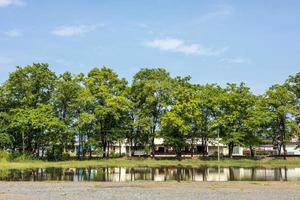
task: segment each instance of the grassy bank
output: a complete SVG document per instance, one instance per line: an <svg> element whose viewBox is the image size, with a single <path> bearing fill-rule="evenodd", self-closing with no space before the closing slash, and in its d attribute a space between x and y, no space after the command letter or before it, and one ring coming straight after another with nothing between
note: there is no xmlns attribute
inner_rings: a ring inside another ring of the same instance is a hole
<svg viewBox="0 0 300 200"><path fill-rule="evenodd" d="M180 161L176 160L162 160L140 159L129 159L124 158L120 159L98 160L91 160L79 161L75 160L67 161L51 162L36 160L20 161L16 162L0 161L0 169L7 169L36 168L59 167L63 168L80 167L84 168L85 167L149 167L172 166L197 167L205 165L208 166L217 166L219 165L223 167L233 166L236 167L286 167L300 167L300 158L288 158L288 160L279 159L273 158L267 158L259 160L243 159L224 159L219 162L215 160L185 159Z"/></svg>

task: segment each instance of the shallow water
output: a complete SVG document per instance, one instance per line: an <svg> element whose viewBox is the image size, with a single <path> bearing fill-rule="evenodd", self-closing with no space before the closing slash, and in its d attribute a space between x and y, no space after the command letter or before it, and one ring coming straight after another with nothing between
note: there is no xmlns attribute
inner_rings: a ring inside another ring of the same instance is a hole
<svg viewBox="0 0 300 200"><path fill-rule="evenodd" d="M0 170L0 180L5 181L71 181L75 182L84 181L113 182L149 181L227 181L293 181L297 180L300 181L300 168L261 168L255 167L249 168L227 167L207 167L203 166L198 168L182 167L157 167L153 168L147 167L136 167L132 168L120 167L108 167L86 168L53 168L21 169L16 169Z"/></svg>

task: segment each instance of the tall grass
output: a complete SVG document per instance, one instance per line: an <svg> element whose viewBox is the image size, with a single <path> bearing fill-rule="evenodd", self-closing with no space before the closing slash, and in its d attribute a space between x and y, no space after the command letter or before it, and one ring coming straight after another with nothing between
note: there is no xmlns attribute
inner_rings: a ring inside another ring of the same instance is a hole
<svg viewBox="0 0 300 200"><path fill-rule="evenodd" d="M0 151L0 162L2 163L3 162L7 162L11 160L12 159L12 155L8 152L4 151Z"/></svg>

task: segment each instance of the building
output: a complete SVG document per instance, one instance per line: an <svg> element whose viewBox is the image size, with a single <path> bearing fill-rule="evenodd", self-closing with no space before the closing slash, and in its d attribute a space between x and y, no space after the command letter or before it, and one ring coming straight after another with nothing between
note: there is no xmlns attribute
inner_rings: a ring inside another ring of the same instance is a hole
<svg viewBox="0 0 300 200"><path fill-rule="evenodd" d="M218 145L219 147L220 155L223 156L227 156L229 152L228 149L227 145L220 143L218 144L218 140L210 140L208 141L206 149L203 149L206 147L203 147L201 139L197 139L194 143L194 150L193 155L195 156L199 156L203 155L203 152L207 152L208 157L209 156L217 156L218 149ZM176 154L174 149L171 147L166 146L164 143L164 139L162 138L155 138L154 142L155 146L155 155L158 157L175 157ZM128 155L130 146L124 139L124 141L115 143L110 145L109 150L111 152L118 154ZM150 155L150 152L146 152L143 148L144 147L140 147L139 150L133 150L132 152L134 156L145 156ZM244 148L240 146L236 146L233 150L233 156L243 156L243 152ZM186 148L182 150L182 156L185 157L190 157L191 155L191 150L190 148ZM190 140L186 142L190 143Z"/></svg>

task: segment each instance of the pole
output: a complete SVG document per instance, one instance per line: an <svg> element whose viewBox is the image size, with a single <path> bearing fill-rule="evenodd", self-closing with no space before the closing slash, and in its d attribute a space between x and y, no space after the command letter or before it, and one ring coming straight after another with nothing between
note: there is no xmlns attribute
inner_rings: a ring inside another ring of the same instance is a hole
<svg viewBox="0 0 300 200"><path fill-rule="evenodd" d="M218 163L220 159L220 155L219 142L219 129L218 131L218 139L217 137L218 143Z"/></svg>
<svg viewBox="0 0 300 200"><path fill-rule="evenodd" d="M218 171L219 183L220 181L220 162L219 164L220 159L220 155L219 142L219 128L218 130Z"/></svg>

